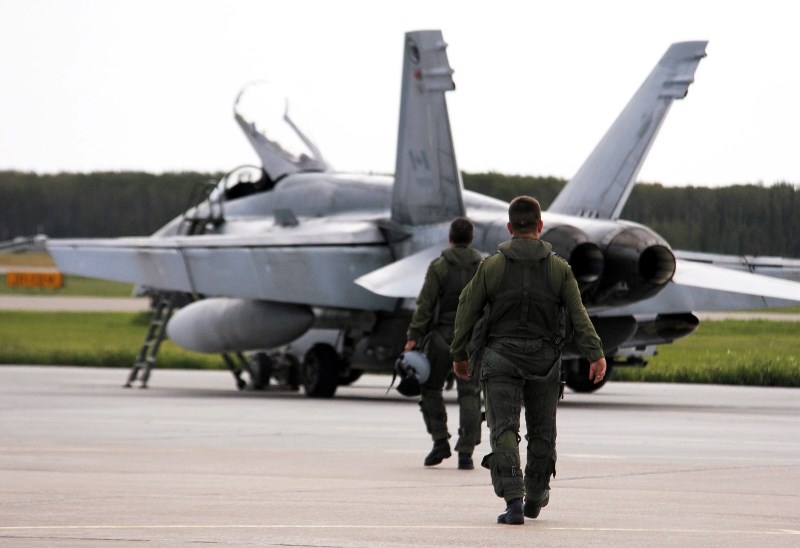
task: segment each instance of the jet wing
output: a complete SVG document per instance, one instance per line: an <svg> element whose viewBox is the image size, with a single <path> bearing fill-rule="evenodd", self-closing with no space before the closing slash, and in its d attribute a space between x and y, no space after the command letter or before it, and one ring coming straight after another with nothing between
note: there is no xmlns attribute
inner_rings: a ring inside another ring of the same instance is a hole
<svg viewBox="0 0 800 548"><path fill-rule="evenodd" d="M679 259L673 280L654 297L634 304L599 312L599 316L612 316L630 314L659 313L663 314L693 311L740 310L766 308L777 308L794 305L800 300L800 283L773 277Z"/></svg>
<svg viewBox="0 0 800 548"><path fill-rule="evenodd" d="M12 240L0 242L0 253L14 253L24 251L44 251L44 244L46 240L46 236L39 234L38 235L29 237L17 237Z"/></svg>
<svg viewBox="0 0 800 548"><path fill-rule="evenodd" d="M726 268L749 272L796 281L800 281L800 259L770 256L727 255L701 252L674 250L675 256L679 259L700 263L709 264Z"/></svg>
<svg viewBox="0 0 800 548"><path fill-rule="evenodd" d="M390 253L378 228L370 222L327 222L323 219L311 219L296 227L278 227L268 232L251 235L213 235L101 239L49 239L46 245L58 268L65 273L137 284L162 290L188 292L197 294L346 308L361 308L369 310L392 310L397 301L374 294L353 282L356 278L382 267L391 261Z"/></svg>

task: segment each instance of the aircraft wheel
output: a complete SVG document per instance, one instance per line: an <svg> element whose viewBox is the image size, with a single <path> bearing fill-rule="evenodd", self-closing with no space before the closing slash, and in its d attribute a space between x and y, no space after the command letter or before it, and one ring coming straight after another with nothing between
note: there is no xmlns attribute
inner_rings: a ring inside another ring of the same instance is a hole
<svg viewBox="0 0 800 548"><path fill-rule="evenodd" d="M281 360L283 365L275 374L275 376L281 386L284 386L294 391L298 390L301 383L300 366L299 359L293 354L287 353L282 356Z"/></svg>
<svg viewBox="0 0 800 548"><path fill-rule="evenodd" d="M565 375L565 380L567 387L578 393L590 393L596 391L602 387L612 375L612 368L611 364L607 364L607 369L603 380L596 384L588 378L589 368L589 363L586 359L563 360L562 369Z"/></svg>
<svg viewBox="0 0 800 548"><path fill-rule="evenodd" d="M339 383L340 359L338 353L331 345L324 343L317 343L309 349L304 358L302 367L304 388L307 396L317 398L328 398L333 396Z"/></svg>
<svg viewBox="0 0 800 548"><path fill-rule="evenodd" d="M273 359L265 352L257 352L251 356L251 367L253 368L254 378L252 381L252 387L256 390L263 390L269 385L273 367Z"/></svg>

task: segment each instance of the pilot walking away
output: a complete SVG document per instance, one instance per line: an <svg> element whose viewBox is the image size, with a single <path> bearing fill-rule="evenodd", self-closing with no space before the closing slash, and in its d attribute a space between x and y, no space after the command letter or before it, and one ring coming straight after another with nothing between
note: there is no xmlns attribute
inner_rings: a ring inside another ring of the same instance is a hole
<svg viewBox="0 0 800 548"><path fill-rule="evenodd" d="M437 465L452 455L449 441L450 435L447 425L447 414L443 397L443 389L451 367L450 345L453 339L453 327L460 293L474 274L482 258L479 252L470 246L473 238L473 225L467 218L459 217L451 223L449 234L450 247L429 264L423 286L416 300L417 306L407 332L406 351L414 349L422 350L428 357L431 369L429 377L421 386L420 408L427 430L433 441L433 448L424 461L425 466ZM480 443L481 413L480 389L477 379L456 379L459 411L458 439L454 449L458 454L458 469L474 469L472 454L476 445Z"/></svg>
<svg viewBox="0 0 800 548"><path fill-rule="evenodd" d="M492 451L482 459L481 465L490 470L495 494L506 501L506 510L497 517L498 524L523 524L525 517L536 518L549 501L550 479L556 472L556 410L560 392L561 349L567 337L573 336L580 351L590 362L589 378L596 383L603 379L606 369L601 343L582 303L578 286L568 262L552 253L550 244L539 239L543 227L540 204L533 197L519 196L510 203L508 229L512 239L499 245L499 252L485 259L460 296L451 351L454 371L459 379L472 381L476 375L475 366L480 365L480 378L484 394ZM467 350L475 325L486 309L486 337L479 363L471 363ZM521 468L519 448L520 414L523 404L525 408L527 450L525 471Z"/></svg>

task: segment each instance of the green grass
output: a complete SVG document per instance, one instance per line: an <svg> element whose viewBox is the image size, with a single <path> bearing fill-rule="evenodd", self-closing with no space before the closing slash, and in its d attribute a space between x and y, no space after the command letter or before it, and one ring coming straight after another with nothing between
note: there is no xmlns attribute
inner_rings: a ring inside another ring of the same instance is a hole
<svg viewBox="0 0 800 548"><path fill-rule="evenodd" d="M755 320L703 321L695 333L672 344L659 346L657 355L649 359L646 368L621 367L615 368L612 379L617 380L663 382L703 383L766 386L800 387L800 323L790 322Z"/></svg>
<svg viewBox="0 0 800 548"><path fill-rule="evenodd" d="M142 344L150 317L150 313L59 312L0 311L0 363L13 364L47 364L113 367L130 367L134 362L137 353ZM225 368L220 356L194 353L183 349L165 339L160 350L156 366L167 368L201 368L214 369Z"/></svg>
<svg viewBox="0 0 800 548"><path fill-rule="evenodd" d="M800 306L790 306L790 307L756 310L752 312L774 313L781 314L795 314L800 313Z"/></svg>
<svg viewBox="0 0 800 548"><path fill-rule="evenodd" d="M680 382L765 386L800 387L800 323L785 322L725 320L703 322L695 333L672 344L660 346L646 368L616 367L612 377L616 381ZM0 311L0 363L79 365L127 368L131 366L142 343L149 320L149 313L52 312ZM225 369L220 356L195 353L182 349L167 339L162 345L157 364L158 368L188 368Z"/></svg>

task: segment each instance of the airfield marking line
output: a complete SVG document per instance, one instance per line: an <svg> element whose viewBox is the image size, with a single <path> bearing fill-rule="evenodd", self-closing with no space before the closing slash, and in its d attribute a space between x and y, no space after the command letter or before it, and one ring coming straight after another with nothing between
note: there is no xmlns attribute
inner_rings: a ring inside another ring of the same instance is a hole
<svg viewBox="0 0 800 548"><path fill-rule="evenodd" d="M485 525L361 525L332 524L328 525L255 524L177 525L70 525L58 526L54 525L32 526L0 526L0 532L43 530L114 530L137 529L167 530L172 529L356 529L368 530L373 529L413 529L422 530L463 529L480 530L487 529L494 530L498 528L497 524ZM729 535L800 535L800 530L783 529L773 530L715 530L693 529L641 528L587 527L536 527L540 531L591 532L642 533L660 533L664 534L675 533Z"/></svg>

